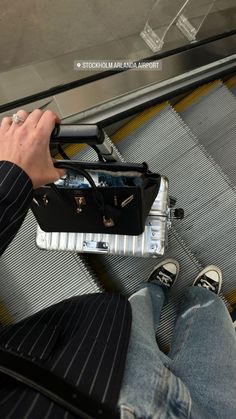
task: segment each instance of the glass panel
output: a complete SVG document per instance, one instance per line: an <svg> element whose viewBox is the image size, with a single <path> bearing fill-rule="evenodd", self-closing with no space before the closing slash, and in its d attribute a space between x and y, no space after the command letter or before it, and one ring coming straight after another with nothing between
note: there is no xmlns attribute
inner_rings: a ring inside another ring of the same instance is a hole
<svg viewBox="0 0 236 419"><path fill-rule="evenodd" d="M235 0L216 0L210 10L210 1L198 0L95 0L26 0L19 2L12 0L0 0L1 7L0 12L1 30L0 45L0 106L60 86L74 82L89 82L92 76L96 76L105 69L96 69L84 71L75 70L74 64L75 60L126 60L130 61L144 59L153 55L154 51L169 51L178 47L184 46L192 40L199 40L231 30L236 27L236 7ZM140 32L147 35L150 28L152 46L141 37ZM189 34L193 30L192 36L187 36L186 32Z"/></svg>
<svg viewBox="0 0 236 419"><path fill-rule="evenodd" d="M149 15L144 28L140 35L153 52L157 52L163 48L165 36L180 14L186 6L190 0L175 0L173 3L173 0L157 0L152 8L149 13Z"/></svg>
<svg viewBox="0 0 236 419"><path fill-rule="evenodd" d="M189 41L194 41L197 39L197 35L207 16L210 12L215 4L216 0L198 0L196 3L196 0L190 0L188 2L179 16L176 23L177 27L179 28Z"/></svg>

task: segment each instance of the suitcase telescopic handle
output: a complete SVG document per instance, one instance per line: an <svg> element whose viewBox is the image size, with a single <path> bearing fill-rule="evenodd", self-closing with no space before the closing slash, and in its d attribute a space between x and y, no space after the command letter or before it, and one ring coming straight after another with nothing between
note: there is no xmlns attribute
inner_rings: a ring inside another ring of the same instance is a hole
<svg viewBox="0 0 236 419"><path fill-rule="evenodd" d="M66 143L85 143L89 145L98 145L103 143L104 139L104 134L103 130L96 125L88 124L70 125L72 124L64 124L60 125L56 125L51 135L51 143L61 143L59 144Z"/></svg>

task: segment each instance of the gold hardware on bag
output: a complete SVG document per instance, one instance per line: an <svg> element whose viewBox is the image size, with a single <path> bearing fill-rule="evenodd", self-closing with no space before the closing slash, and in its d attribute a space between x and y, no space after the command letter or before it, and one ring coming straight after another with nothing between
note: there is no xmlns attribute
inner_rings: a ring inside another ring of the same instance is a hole
<svg viewBox="0 0 236 419"><path fill-rule="evenodd" d="M36 198L34 196L33 201L37 206L41 206L40 205Z"/></svg>
<svg viewBox="0 0 236 419"><path fill-rule="evenodd" d="M133 193L132 195L131 195L127 198L121 203L121 207L123 208L133 201L134 197Z"/></svg>
<svg viewBox="0 0 236 419"><path fill-rule="evenodd" d="M47 195L45 195L47 194L43 195L42 199L43 201L43 203L46 207L48 205L49 201Z"/></svg>
<svg viewBox="0 0 236 419"><path fill-rule="evenodd" d="M84 197L79 196L75 196L74 198L76 202L77 206L76 212L78 213L78 214L82 212L82 205L86 205L86 201Z"/></svg>
<svg viewBox="0 0 236 419"><path fill-rule="evenodd" d="M106 228L107 227L113 227L115 225L114 221L110 218L111 219L106 219L104 215L103 220L103 222Z"/></svg>

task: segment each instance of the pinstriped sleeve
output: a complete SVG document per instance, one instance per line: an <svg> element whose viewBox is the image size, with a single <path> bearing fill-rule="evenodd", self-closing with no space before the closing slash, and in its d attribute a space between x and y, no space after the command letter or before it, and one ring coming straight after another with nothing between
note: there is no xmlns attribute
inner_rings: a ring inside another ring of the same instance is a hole
<svg viewBox="0 0 236 419"><path fill-rule="evenodd" d="M7 161L0 161L0 255L1 255L13 239L20 227L27 213L31 203L33 195L33 188L31 179L28 176L19 166Z"/></svg>

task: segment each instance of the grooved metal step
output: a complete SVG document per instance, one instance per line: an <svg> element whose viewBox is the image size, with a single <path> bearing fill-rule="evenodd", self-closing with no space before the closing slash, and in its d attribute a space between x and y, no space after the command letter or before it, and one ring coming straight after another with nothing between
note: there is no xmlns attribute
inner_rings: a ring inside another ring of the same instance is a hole
<svg viewBox="0 0 236 419"><path fill-rule="evenodd" d="M236 95L236 75L233 76L226 81L225 84L228 88L233 94L235 97Z"/></svg>
<svg viewBox="0 0 236 419"><path fill-rule="evenodd" d="M36 222L30 210L16 237L1 258L0 265L1 276L0 291L0 295L12 317L15 322L27 317L48 306L70 297L86 293L102 292L102 288L98 283L95 275L83 258L71 253L46 252L36 248L35 243Z"/></svg>
<svg viewBox="0 0 236 419"><path fill-rule="evenodd" d="M233 185L236 185L236 104L236 99L232 92L220 81L217 83L213 83L210 89L207 87L205 91L201 88L195 93L195 97L190 96L189 103L184 106L184 101L175 107L182 118L197 137L200 142L219 165L231 181Z"/></svg>

